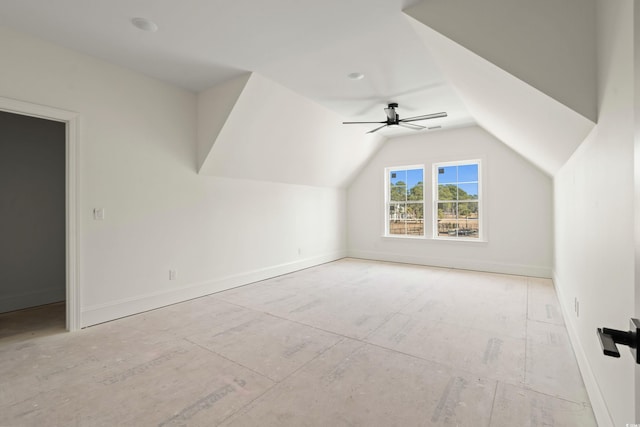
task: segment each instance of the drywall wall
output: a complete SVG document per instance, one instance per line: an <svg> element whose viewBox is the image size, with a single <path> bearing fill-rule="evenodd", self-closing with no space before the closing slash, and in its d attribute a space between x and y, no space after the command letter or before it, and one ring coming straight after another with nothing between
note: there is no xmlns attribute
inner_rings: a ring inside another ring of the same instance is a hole
<svg viewBox="0 0 640 427"><path fill-rule="evenodd" d="M65 123L8 113L0 111L0 237L0 269L2 276L0 283L0 313L65 300Z"/></svg>
<svg viewBox="0 0 640 427"><path fill-rule="evenodd" d="M198 93L197 100L197 137L198 141L197 160L197 170L200 171L211 150L212 147L246 85L251 74L247 73Z"/></svg>
<svg viewBox="0 0 640 427"><path fill-rule="evenodd" d="M603 326L625 330L634 312L634 183L634 174L633 35L633 2L629 0L613 2L602 0L598 2L599 94L599 123L572 157L554 178L555 215L555 244L554 279L565 314L566 321L598 421L601 426L634 424L634 365L629 352L626 348L621 349L622 359L603 357L595 329ZM579 314L575 309L576 298L579 303Z"/></svg>
<svg viewBox="0 0 640 427"><path fill-rule="evenodd" d="M364 258L487 271L547 277L551 275L552 249L552 199L551 178L481 128L471 127L417 134L389 140L353 182L348 191L348 239L349 255ZM427 203L425 210L425 224L431 224L433 215L431 211L432 190L431 173L432 163L476 159L482 160L485 228L485 242L448 241L431 239L431 227L427 225L427 239L384 238L384 167L424 164L425 169L425 199Z"/></svg>
<svg viewBox="0 0 640 427"><path fill-rule="evenodd" d="M499 0L432 0L420 2L404 11L406 13L487 60L560 102L592 121L596 122L596 51L595 0L549 0L527 1Z"/></svg>
<svg viewBox="0 0 640 427"><path fill-rule="evenodd" d="M345 253L345 190L197 175L197 104L196 95L139 74L7 29L0 28L0 49L3 53L3 65L0 69L0 96L79 112L78 228L79 274L83 326L93 324L342 257ZM93 220L93 208L104 208L105 220ZM178 273L175 280L169 280L170 268Z"/></svg>
<svg viewBox="0 0 640 427"><path fill-rule="evenodd" d="M479 125L546 172L551 176L564 164L592 129L595 123L521 79L511 74L465 47L458 44L419 21L407 16L418 35L431 53L446 77L455 89L471 114Z"/></svg>
<svg viewBox="0 0 640 427"><path fill-rule="evenodd" d="M200 174L330 187L346 187L356 174L379 148L386 138L378 134L366 134L360 126L343 126L341 117L334 112L256 73L252 73L232 109L200 169ZM210 115L200 112L201 120L207 120ZM200 93L199 100L207 97Z"/></svg>

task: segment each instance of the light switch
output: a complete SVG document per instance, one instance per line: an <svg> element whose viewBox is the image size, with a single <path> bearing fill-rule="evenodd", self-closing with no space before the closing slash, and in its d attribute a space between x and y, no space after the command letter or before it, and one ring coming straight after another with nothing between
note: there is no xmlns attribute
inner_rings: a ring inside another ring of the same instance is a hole
<svg viewBox="0 0 640 427"><path fill-rule="evenodd" d="M99 220L101 221L105 219L105 212L104 208L94 208L93 213L94 220Z"/></svg>

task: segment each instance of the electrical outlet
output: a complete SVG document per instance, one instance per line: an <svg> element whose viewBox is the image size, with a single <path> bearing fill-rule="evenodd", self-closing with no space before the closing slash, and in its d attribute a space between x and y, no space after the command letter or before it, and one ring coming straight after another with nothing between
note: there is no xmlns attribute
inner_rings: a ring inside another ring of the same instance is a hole
<svg viewBox="0 0 640 427"><path fill-rule="evenodd" d="M177 276L177 271L175 270L169 270L169 280L176 280Z"/></svg>
<svg viewBox="0 0 640 427"><path fill-rule="evenodd" d="M576 296L574 299L574 310L577 318L578 316L579 318L580 309L580 305L579 301Z"/></svg>
<svg viewBox="0 0 640 427"><path fill-rule="evenodd" d="M300 254L301 256L302 252L301 248L298 248L297 250L299 256Z"/></svg>
<svg viewBox="0 0 640 427"><path fill-rule="evenodd" d="M93 216L94 220L96 220L103 221L105 218L105 212L104 208L94 208L93 212Z"/></svg>

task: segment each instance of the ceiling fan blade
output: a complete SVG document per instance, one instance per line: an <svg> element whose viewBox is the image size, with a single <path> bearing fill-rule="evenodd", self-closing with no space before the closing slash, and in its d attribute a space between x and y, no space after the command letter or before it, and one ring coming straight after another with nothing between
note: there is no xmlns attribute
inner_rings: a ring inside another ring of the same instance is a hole
<svg viewBox="0 0 640 427"><path fill-rule="evenodd" d="M387 124L384 124L384 125L374 129L366 133L368 134L373 133L387 126Z"/></svg>
<svg viewBox="0 0 640 427"><path fill-rule="evenodd" d="M404 119L400 119L401 122L409 122L423 120L438 118L447 117L447 113L445 112L439 112L441 113L437 113L419 116L412 117Z"/></svg>
<svg viewBox="0 0 640 427"><path fill-rule="evenodd" d="M372 122L366 121L355 121L353 122L341 122L344 124L375 124L388 123L385 121L370 121Z"/></svg>
<svg viewBox="0 0 640 427"><path fill-rule="evenodd" d="M419 130L426 129L426 127L424 126L416 125L412 123L403 123L401 120L398 124L398 126L399 126L415 130Z"/></svg>

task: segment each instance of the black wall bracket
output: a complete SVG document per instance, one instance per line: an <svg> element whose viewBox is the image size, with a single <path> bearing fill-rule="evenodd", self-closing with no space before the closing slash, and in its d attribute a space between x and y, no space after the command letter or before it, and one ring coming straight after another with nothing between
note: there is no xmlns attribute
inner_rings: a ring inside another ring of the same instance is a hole
<svg viewBox="0 0 640 427"><path fill-rule="evenodd" d="M633 356L637 364L640 364L640 320L631 318L630 323L630 331L623 331L606 328L598 328L597 332L604 355L619 358L620 354L616 344L619 344L629 346Z"/></svg>

